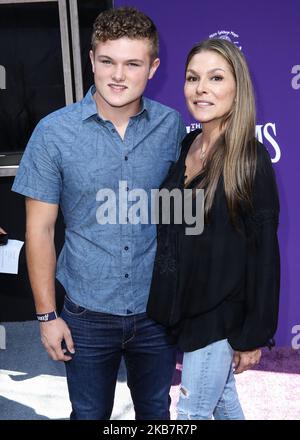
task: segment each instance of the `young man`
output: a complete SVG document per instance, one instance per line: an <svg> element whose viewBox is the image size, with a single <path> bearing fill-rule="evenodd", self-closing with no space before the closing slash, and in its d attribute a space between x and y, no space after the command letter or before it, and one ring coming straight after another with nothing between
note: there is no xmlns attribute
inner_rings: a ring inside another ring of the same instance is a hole
<svg viewBox="0 0 300 440"><path fill-rule="evenodd" d="M151 189L158 188L178 154L179 146L185 131L181 118L177 112L142 96L148 80L152 78L159 65L157 32L154 23L147 17L133 8L119 8L101 13L95 21L90 54L95 83L82 101L50 114L38 124L27 147L12 189L26 196L27 224L27 255L29 272L44 346L53 360L65 361L70 398L72 405L71 419L109 419L113 408L114 394L121 357L125 358L128 384L131 392L137 419L169 419L169 393L175 362L175 347L170 344L163 328L147 318L145 313L156 247L156 225L131 222L128 214L117 215L115 225L100 216L103 189L114 192L119 212L132 205L124 197L133 189L143 189L149 196ZM54 242L54 230L59 204L62 210L66 226L64 246L56 265ZM54 272L67 293L61 317L56 316ZM119 197L119 185L123 185L123 195Z"/></svg>

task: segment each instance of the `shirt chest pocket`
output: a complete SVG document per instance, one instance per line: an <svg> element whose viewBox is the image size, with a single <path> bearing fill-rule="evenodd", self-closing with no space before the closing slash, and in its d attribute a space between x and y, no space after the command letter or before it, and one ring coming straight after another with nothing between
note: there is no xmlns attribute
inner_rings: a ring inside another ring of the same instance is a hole
<svg viewBox="0 0 300 440"><path fill-rule="evenodd" d="M174 161L174 149L168 149L170 150L156 148L156 149L149 150L145 149L141 155L139 151L135 152L134 163L134 174L137 185L138 186L145 189L158 189L168 173L169 170Z"/></svg>
<svg viewBox="0 0 300 440"><path fill-rule="evenodd" d="M84 152L78 155L74 154L66 156L63 161L62 172L63 188L71 193L91 193L96 194L99 189L104 188L111 188L117 179L120 168L120 160L116 160L116 158L110 157L101 151L98 151L97 148L93 148L92 151Z"/></svg>

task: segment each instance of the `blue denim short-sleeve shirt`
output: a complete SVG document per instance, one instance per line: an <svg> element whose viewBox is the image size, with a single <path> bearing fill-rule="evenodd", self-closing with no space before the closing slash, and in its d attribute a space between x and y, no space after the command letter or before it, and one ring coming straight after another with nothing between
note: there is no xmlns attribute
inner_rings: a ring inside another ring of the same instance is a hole
<svg viewBox="0 0 300 440"><path fill-rule="evenodd" d="M171 164L178 158L181 141L186 132L179 113L161 104L143 97L141 111L136 115L131 117L123 141L111 122L100 117L93 96L95 88L93 85L83 100L54 112L40 121L33 133L24 153L12 190L39 201L60 205L66 226L64 246L58 258L56 275L73 301L91 310L118 315L136 314L145 312L149 291L156 248L156 224L146 223L118 222L118 215L116 224L101 224L96 217L102 202L97 195L99 190L104 189L112 190L116 196L117 207L121 203L119 199L119 189L121 181L128 192L137 188L145 190L149 196L151 190L159 187L166 175Z"/></svg>

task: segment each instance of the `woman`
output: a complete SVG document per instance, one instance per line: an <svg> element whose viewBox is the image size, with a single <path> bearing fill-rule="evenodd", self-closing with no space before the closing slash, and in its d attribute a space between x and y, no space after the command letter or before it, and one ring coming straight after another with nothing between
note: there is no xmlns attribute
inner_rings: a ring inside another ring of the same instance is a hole
<svg viewBox="0 0 300 440"><path fill-rule="evenodd" d="M277 236L279 205L275 179L270 158L264 146L255 139L255 107L251 81L247 65L243 55L235 45L220 39L210 39L194 46L187 57L184 92L188 109L194 118L201 123L203 129L190 132L183 141L181 153L177 163L173 165L162 187L171 190L175 188L204 189L204 211L205 221L203 233L196 235L186 235L185 224L158 225L158 244L150 295L147 310L150 317L169 327L170 334L176 337L180 351L184 352L181 390L178 408L178 419L244 419L237 393L233 372L240 373L258 363L261 355L260 347L274 345L273 338L277 325L279 294L279 254Z"/></svg>

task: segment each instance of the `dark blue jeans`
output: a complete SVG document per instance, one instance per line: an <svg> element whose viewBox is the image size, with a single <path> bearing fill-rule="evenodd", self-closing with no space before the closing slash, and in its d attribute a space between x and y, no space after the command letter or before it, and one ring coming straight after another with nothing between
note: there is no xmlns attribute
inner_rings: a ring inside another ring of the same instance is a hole
<svg viewBox="0 0 300 440"><path fill-rule="evenodd" d="M149 319L145 313L132 316L118 316L95 312L86 309L73 303L67 296L61 316L67 323L71 331L76 351L71 361L65 363L69 393L72 406L71 419L108 420L112 412L118 372L122 356L124 356L127 372L127 383L130 389L137 420L166 420L170 418L169 409L170 402L169 393L176 362L176 348L167 338L164 327Z"/></svg>

